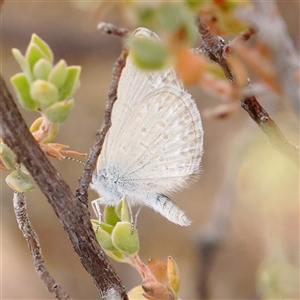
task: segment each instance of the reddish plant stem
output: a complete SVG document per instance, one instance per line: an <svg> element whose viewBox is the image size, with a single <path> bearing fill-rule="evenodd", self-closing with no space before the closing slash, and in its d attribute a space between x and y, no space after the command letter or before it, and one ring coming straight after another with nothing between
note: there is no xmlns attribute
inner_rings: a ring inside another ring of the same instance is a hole
<svg viewBox="0 0 300 300"><path fill-rule="evenodd" d="M148 268L140 259L138 255L136 255L132 260L133 265L137 270L138 271L145 282L155 282L156 280L154 276Z"/></svg>

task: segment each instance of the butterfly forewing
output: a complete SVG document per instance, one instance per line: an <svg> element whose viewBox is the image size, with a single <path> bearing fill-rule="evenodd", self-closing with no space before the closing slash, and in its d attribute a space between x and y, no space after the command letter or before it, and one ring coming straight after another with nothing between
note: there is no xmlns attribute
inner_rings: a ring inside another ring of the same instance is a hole
<svg viewBox="0 0 300 300"><path fill-rule="evenodd" d="M120 78L117 95L117 100L113 108L112 117L112 125L106 137L97 165L97 170L107 170L108 178L120 185L115 191L109 190L107 194L119 195L120 191L135 198L135 202L149 206L158 211L174 222L183 225L188 225L186 220L181 222L174 217L167 216L168 212L164 208L159 206L156 195L171 192L176 189L184 187L191 177L199 173L201 157L203 150L203 133L200 115L192 96L185 90L175 71L171 68L158 71L147 71L138 69L129 54ZM156 35L144 28L136 30L135 34L150 38L158 39ZM186 214L173 203L169 205L176 207L175 211L179 211L183 214ZM148 195L143 199L143 194ZM157 203L150 203L155 200Z"/></svg>

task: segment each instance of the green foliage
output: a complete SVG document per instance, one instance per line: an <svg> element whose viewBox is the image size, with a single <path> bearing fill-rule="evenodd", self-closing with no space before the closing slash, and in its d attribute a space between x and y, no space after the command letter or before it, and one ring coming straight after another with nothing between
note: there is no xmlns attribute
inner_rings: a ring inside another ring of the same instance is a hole
<svg viewBox="0 0 300 300"><path fill-rule="evenodd" d="M74 99L67 99L73 95L80 84L80 79L81 67L77 66L68 66L65 60L61 60L55 65L53 65L53 55L49 46L39 37L33 33L24 57L18 49L12 49L13 55L20 66L22 73L15 74L10 80L19 101L23 108L33 111L38 111L42 116L33 122L30 130L45 153L54 157L61 159L63 150L67 146L55 143L54 144L48 143L57 135L58 129L58 125L66 121L74 105ZM17 159L9 148L1 141L0 169L12 171L6 178L7 184L13 189L20 192L27 192L35 188L32 180L24 166L20 165Z"/></svg>
<svg viewBox="0 0 300 300"><path fill-rule="evenodd" d="M20 170L14 170L7 176L5 180L9 187L10 186L14 191L21 192L27 192L32 190L35 189L35 186L32 179L30 175L26 174Z"/></svg>
<svg viewBox="0 0 300 300"><path fill-rule="evenodd" d="M104 212L104 217L105 223L109 225L114 226L118 223L116 222L120 222L121 220L117 213L116 212L116 208L112 206L106 206Z"/></svg>
<svg viewBox="0 0 300 300"><path fill-rule="evenodd" d="M37 106L36 102L31 98L30 91L30 84L29 84L27 76L23 73L19 73L11 77L11 82L13 86L18 100L21 105L25 108L29 110L34 110L38 107Z"/></svg>
<svg viewBox="0 0 300 300"><path fill-rule="evenodd" d="M49 82L53 83L57 88L61 88L66 82L67 77L68 73L68 68L66 63L65 60L60 60L53 68L50 73L48 78L49 80Z"/></svg>
<svg viewBox="0 0 300 300"><path fill-rule="evenodd" d="M2 168L3 169L10 170L14 170L15 168L16 163L17 159L15 155L11 149L4 143L1 140L0 145L0 157Z"/></svg>
<svg viewBox="0 0 300 300"><path fill-rule="evenodd" d="M124 198L117 207L108 206L105 208L104 217L105 222L100 223L96 220L92 220L92 224L95 232L96 237L99 243L108 256L120 262L131 262L132 258L138 254L139 248L139 244L138 233L136 229L131 222L131 216L129 208L127 203Z"/></svg>
<svg viewBox="0 0 300 300"><path fill-rule="evenodd" d="M31 38L30 45L32 44L36 46L43 55L44 56L52 63L53 61L53 55L51 50L47 43L45 42L39 37L35 34L33 34ZM27 56L28 49L26 52L26 58Z"/></svg>
<svg viewBox="0 0 300 300"><path fill-rule="evenodd" d="M114 228L111 237L112 235L112 241L116 248L120 251L130 255L136 255L139 249L139 245L138 234L136 228L134 228L132 224L128 222L118 222Z"/></svg>
<svg viewBox="0 0 300 300"><path fill-rule="evenodd" d="M65 82L59 87L59 100L62 101L73 95L78 87L79 87L80 83L79 79L81 71L81 67L77 66L70 66L72 67L67 67L67 71L66 78ZM62 67L60 75L63 73L65 75L65 71Z"/></svg>
<svg viewBox="0 0 300 300"><path fill-rule="evenodd" d="M11 82L16 93L18 100L23 107L30 110L38 110L53 123L62 123L67 119L74 104L74 99L68 100L66 99L72 96L80 84L80 79L81 67L77 66L68 66L64 60L60 60L57 64L53 66L53 55L49 46L40 38L35 34L33 34L25 55L24 57L18 49L13 49L12 53L19 64L23 72L15 75L11 78Z"/></svg>
<svg viewBox="0 0 300 300"><path fill-rule="evenodd" d="M30 87L30 93L31 97L36 103L41 110L44 111L49 107L57 102L58 102L58 90L55 85L47 81L39 79L33 82Z"/></svg>
<svg viewBox="0 0 300 300"><path fill-rule="evenodd" d="M183 44L185 44L191 48L194 44L198 34L196 30L196 26L195 25L193 12L189 9L185 3L177 3L167 2L162 4L157 14L158 21L165 30L171 35L179 35L179 38Z"/></svg>
<svg viewBox="0 0 300 300"><path fill-rule="evenodd" d="M130 42L130 53L138 67L142 69L153 69L151 70L161 69L165 64L168 57L168 52L166 48L160 43L156 41L148 39L137 37L133 37Z"/></svg>
<svg viewBox="0 0 300 300"><path fill-rule="evenodd" d="M0 139L0 169L8 171L11 171L9 175L5 178L7 185L17 192L27 192L32 190L36 187L31 177L25 167L19 164L18 160L16 156L10 148Z"/></svg>
<svg viewBox="0 0 300 300"><path fill-rule="evenodd" d="M49 107L45 110L45 113L49 121L53 123L60 124L65 122L65 121L68 117L72 108L73 108L74 104L74 100L73 99L69 99L67 100L55 103Z"/></svg>
<svg viewBox="0 0 300 300"><path fill-rule="evenodd" d="M52 64L47 60L42 58L36 62L33 68L33 78L36 79L40 79L47 80L48 77L52 69ZM49 81L51 82L50 79Z"/></svg>

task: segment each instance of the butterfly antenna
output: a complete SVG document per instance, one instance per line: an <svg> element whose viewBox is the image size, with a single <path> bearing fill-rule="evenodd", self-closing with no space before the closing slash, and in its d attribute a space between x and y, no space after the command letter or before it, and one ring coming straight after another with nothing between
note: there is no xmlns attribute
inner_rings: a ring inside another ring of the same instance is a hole
<svg viewBox="0 0 300 300"><path fill-rule="evenodd" d="M85 162L71 157L67 156L65 156L64 159L67 159L73 161L77 163L83 164L84 166Z"/></svg>

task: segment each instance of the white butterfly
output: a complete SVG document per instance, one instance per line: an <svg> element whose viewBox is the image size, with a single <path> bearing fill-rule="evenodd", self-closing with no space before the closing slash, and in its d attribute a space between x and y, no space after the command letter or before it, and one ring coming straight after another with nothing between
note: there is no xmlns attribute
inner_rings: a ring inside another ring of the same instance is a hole
<svg viewBox="0 0 300 300"><path fill-rule="evenodd" d="M121 75L117 92L117 100L114 105L112 113L112 125L107 134L101 153L98 158L96 171L93 176L91 188L97 191L101 198L93 201L99 214L99 204L116 206L124 196L130 205L144 205L153 209L174 223L184 226L190 225L192 221L188 215L165 195L187 186L189 181L199 173L201 158L203 151L203 132L200 114L193 98L184 88L173 69L167 69L156 71L145 71L138 68L134 63L129 53L126 63ZM139 28L133 32L135 36L159 40L156 34L145 28Z"/></svg>

